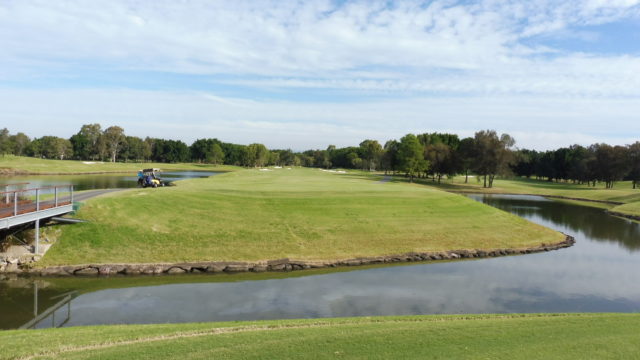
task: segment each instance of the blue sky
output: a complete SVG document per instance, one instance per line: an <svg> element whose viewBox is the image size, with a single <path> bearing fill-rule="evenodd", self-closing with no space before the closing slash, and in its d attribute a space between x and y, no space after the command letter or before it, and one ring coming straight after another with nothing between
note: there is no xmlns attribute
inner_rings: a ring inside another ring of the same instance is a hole
<svg viewBox="0 0 640 360"><path fill-rule="evenodd" d="M412 132L451 131L466 137L483 128L512 134L520 147L546 149L578 143L605 142L619 144L640 140L640 0L526 1L500 0L458 1L449 0L392 2L386 1L123 1L96 2L81 0L33 1L0 0L0 126L35 136L50 134L68 137L88 122L123 126L129 135L171 138L189 142L206 136L239 143L261 142L272 148L324 148L328 145L351 146L368 137L382 142Z"/></svg>

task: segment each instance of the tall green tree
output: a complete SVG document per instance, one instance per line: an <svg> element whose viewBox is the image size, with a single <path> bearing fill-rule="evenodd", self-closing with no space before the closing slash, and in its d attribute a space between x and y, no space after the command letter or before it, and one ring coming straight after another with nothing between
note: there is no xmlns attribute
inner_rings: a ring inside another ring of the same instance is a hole
<svg viewBox="0 0 640 360"><path fill-rule="evenodd" d="M484 130L475 133L474 140L474 147L476 154L474 163L475 171L483 177L484 182L483 187L488 188L493 187L493 182L497 174L505 175L509 172L510 166L514 160L514 156L511 149L515 144L515 140L507 134L503 134L499 137L495 130Z"/></svg>
<svg viewBox="0 0 640 360"><path fill-rule="evenodd" d="M370 140L369 139L362 141L359 145L361 154L367 170L372 171L376 169L380 162L380 159L383 153L383 149L377 140Z"/></svg>
<svg viewBox="0 0 640 360"><path fill-rule="evenodd" d="M629 175L630 180L632 181L632 185L633 189L636 189L640 180L640 140L628 146Z"/></svg>
<svg viewBox="0 0 640 360"><path fill-rule="evenodd" d="M121 149L124 145L125 139L124 129L118 126L112 126L104 130L102 137L103 136L108 153L109 153L111 162L116 162L118 154Z"/></svg>
<svg viewBox="0 0 640 360"><path fill-rule="evenodd" d="M410 182L413 182L414 177L421 172L426 171L430 165L424 158L423 151L423 147L420 143L415 135L411 134L406 134L400 141L398 151L399 168L410 178Z"/></svg>
<svg viewBox="0 0 640 360"><path fill-rule="evenodd" d="M210 150L207 154L207 162L215 165L222 164L224 163L225 155L225 154L221 146L218 142L213 142L215 143L211 144Z"/></svg>

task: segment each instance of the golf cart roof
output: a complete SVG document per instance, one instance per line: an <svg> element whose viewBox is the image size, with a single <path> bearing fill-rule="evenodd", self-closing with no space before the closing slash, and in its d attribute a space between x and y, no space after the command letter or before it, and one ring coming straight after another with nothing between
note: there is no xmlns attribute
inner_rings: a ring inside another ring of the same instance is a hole
<svg viewBox="0 0 640 360"><path fill-rule="evenodd" d="M160 172L160 169L156 168L148 168L150 169L144 169L140 171L147 173L148 172Z"/></svg>

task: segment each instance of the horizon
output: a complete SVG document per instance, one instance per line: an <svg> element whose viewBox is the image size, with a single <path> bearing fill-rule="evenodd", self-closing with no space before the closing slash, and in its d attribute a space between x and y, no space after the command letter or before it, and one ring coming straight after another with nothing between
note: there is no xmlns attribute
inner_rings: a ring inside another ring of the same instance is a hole
<svg viewBox="0 0 640 360"><path fill-rule="evenodd" d="M627 145L640 139L640 0L597 1L449 1L407 2L317 1L303 4L283 2L169 2L137 3L114 1L97 8L81 1L69 0L52 3L28 1L0 4L0 123L14 133L23 132L32 137L51 135L68 138L88 123L123 126L127 135L181 140L189 144L202 137L240 144L261 143L272 149L325 149L328 145L355 146L367 138L384 142L411 133L442 132L467 137L480 130L491 129L514 136L518 148L548 150L578 144L585 146L595 143Z"/></svg>

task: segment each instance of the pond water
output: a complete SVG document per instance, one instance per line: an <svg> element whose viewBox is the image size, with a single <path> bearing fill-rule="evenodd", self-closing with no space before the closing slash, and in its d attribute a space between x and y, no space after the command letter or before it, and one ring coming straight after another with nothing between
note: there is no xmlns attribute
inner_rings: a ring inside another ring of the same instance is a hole
<svg viewBox="0 0 640 360"><path fill-rule="evenodd" d="M577 242L573 247L551 252L517 256L449 262L421 263L402 265L286 273L89 279L15 279L11 281L0 281L0 328L14 328L20 326L71 294L53 315L44 316L34 327L67 326L99 324L155 323L389 315L484 313L573 312L640 312L640 224L607 215L603 210L554 201L532 196L498 196L472 195L474 199L519 215L532 221L574 236Z"/></svg>
<svg viewBox="0 0 640 360"><path fill-rule="evenodd" d="M32 188L57 185L74 185L74 190L78 191L100 189L127 188L133 188L137 186L137 173L129 174L106 174L84 175L41 175L9 176L0 176L0 184L29 183L21 187ZM161 178L166 182L170 182L192 178L203 178L219 174L221 172L193 171L168 171L161 173Z"/></svg>

